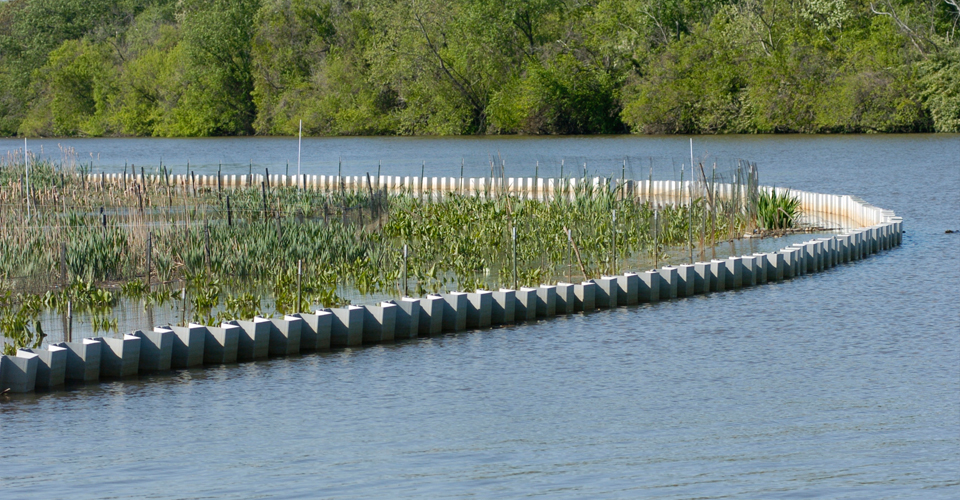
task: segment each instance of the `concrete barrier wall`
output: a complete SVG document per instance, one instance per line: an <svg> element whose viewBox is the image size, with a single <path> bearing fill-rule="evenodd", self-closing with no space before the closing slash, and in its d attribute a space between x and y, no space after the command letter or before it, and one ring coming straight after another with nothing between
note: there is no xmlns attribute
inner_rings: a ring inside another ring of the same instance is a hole
<svg viewBox="0 0 960 500"><path fill-rule="evenodd" d="M137 375L139 371L140 348L141 340L138 335L126 334L121 338L99 337L95 339L101 341L100 378L123 378Z"/></svg>
<svg viewBox="0 0 960 500"><path fill-rule="evenodd" d="M156 331L150 332L146 332L138 331L133 334L141 338L139 369L141 373L169 370L171 366L173 343L173 332L168 330Z"/></svg>
<svg viewBox="0 0 960 500"><path fill-rule="evenodd" d="M579 284L561 283L517 290L479 291L385 301L379 306L351 306L288 316L281 319L256 318L252 321L229 321L216 328L199 325L159 327L153 332L137 332L118 338L98 338L51 345L44 350L20 349L17 356L0 356L0 391L21 392L54 388L68 382L93 382L101 378L126 377L141 373L252 360L339 347L354 347L366 343L378 343L534 320L558 315L687 297L793 279L863 259L902 244L903 221L892 212L868 205L858 198L791 191L800 198L804 210L845 220L851 227L842 234L813 239L772 252L754 254L597 278ZM545 199L577 186L576 178L554 183L546 180L480 179L435 179L420 185L415 179L381 178L375 185L413 194L421 191L495 193L501 190ZM689 194L680 193L678 183L630 181L625 190L666 204ZM366 178L324 178L302 179L305 185L320 189L364 189ZM610 189L611 183L594 179L590 189ZM242 186L254 181L241 176L238 182L231 176L230 185ZM287 177L275 177L270 183L288 185ZM724 195L732 195L732 186L718 186ZM185 178L173 179L183 185Z"/></svg>
<svg viewBox="0 0 960 500"><path fill-rule="evenodd" d="M239 345L240 327L236 325L223 324L219 327L206 327L206 331L203 356L204 364L209 365L231 364L237 362L237 357Z"/></svg>
<svg viewBox="0 0 960 500"><path fill-rule="evenodd" d="M300 318L304 321L301 326L300 339L300 346L302 352L325 350L330 348L330 339L333 313L328 311L318 310L314 314L302 313L292 315Z"/></svg>
<svg viewBox="0 0 960 500"><path fill-rule="evenodd" d="M17 356L22 358L21 353L28 354L36 354L38 359L37 370L35 380L35 388L38 390L49 390L64 385L66 371L67 349L54 344L48 346L47 349L18 349ZM1 392L6 387L0 387Z"/></svg>

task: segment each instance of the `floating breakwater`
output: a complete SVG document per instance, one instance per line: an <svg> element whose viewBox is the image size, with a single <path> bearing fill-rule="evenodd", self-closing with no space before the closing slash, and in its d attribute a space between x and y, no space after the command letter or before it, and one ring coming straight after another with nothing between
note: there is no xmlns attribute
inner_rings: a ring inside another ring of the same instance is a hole
<svg viewBox="0 0 960 500"><path fill-rule="evenodd" d="M142 373L260 359L338 347L357 346L528 321L557 315L623 306L753 286L789 279L858 260L902 244L903 221L891 211L872 206L857 197L791 191L808 217L830 217L842 222L847 230L840 235L803 242L775 252L741 256L613 276L605 276L578 284L561 283L517 290L502 289L495 292L453 293L415 298L406 297L376 306L351 306L288 316L281 319L257 318L253 321L231 321L218 326L199 325L158 327L152 332L135 332L120 339L97 338L51 345L39 350L20 349L16 356L0 356L0 391L25 392L55 388L68 381L91 383L103 378L120 378ZM546 199L566 191L566 180L546 179L491 179L466 179L475 195L496 195L504 184L511 193ZM682 203L703 188L702 184L671 181L624 181L623 192L664 204ZM445 186L459 187L447 178L436 183L417 180L400 184L401 193L419 184L425 193L442 193ZM716 193L732 197L741 195L736 184L716 184ZM592 189L613 189L620 181L593 178ZM348 183L338 178L323 185L323 189L346 189ZM355 176L351 189L361 184ZM119 182L115 173L109 182ZM307 176L300 179L309 187Z"/></svg>

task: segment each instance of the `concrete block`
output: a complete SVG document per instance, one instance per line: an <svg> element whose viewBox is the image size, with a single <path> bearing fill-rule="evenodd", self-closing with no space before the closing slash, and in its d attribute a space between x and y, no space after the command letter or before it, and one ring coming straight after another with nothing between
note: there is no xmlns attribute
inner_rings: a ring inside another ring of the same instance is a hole
<svg viewBox="0 0 960 500"><path fill-rule="evenodd" d="M779 252L773 252L769 253L765 253L768 272L767 279L768 277L768 282L773 281L782 281L785 276L785 271L786 265L783 254Z"/></svg>
<svg viewBox="0 0 960 500"><path fill-rule="evenodd" d="M810 242L814 249L814 253L816 262L815 268L817 272L821 271L826 269L826 260L827 262L825 243L820 240L815 240Z"/></svg>
<svg viewBox="0 0 960 500"><path fill-rule="evenodd" d="M850 261L850 235L839 235L837 238L838 255L837 256L838 263L845 263Z"/></svg>
<svg viewBox="0 0 960 500"><path fill-rule="evenodd" d="M467 321L466 326L470 328L489 328L492 322L492 311L493 299L492 292L485 290L479 290L467 294L468 308Z"/></svg>
<svg viewBox="0 0 960 500"><path fill-rule="evenodd" d="M462 331L466 329L467 316L468 310L468 301L467 294L462 292L451 292L443 295L444 300L443 321L443 331L448 332Z"/></svg>
<svg viewBox="0 0 960 500"><path fill-rule="evenodd" d="M373 344L387 342L393 342L395 338L396 324L396 311L398 308L396 304L389 302L383 302L378 306L372 306L370 305L362 306L364 310L363 321L363 343L368 343Z"/></svg>
<svg viewBox="0 0 960 500"><path fill-rule="evenodd" d="M598 279L593 280L596 285L595 299L597 308L616 308L618 304L617 301L619 293L619 287L617 281L617 277L604 276Z"/></svg>
<svg viewBox="0 0 960 500"><path fill-rule="evenodd" d="M209 365L216 365L236 363L238 353L240 332L241 328L236 325L223 324L219 327L207 326L205 329L204 360L204 364Z"/></svg>
<svg viewBox="0 0 960 500"><path fill-rule="evenodd" d="M537 295L538 289L534 288L522 287L515 294L515 322L535 320L536 316L538 298Z"/></svg>
<svg viewBox="0 0 960 500"><path fill-rule="evenodd" d="M351 347L363 345L363 328L365 316L365 309L361 307L352 305L341 308L336 308L332 309L331 347Z"/></svg>
<svg viewBox="0 0 960 500"><path fill-rule="evenodd" d="M768 272L769 264L765 253L753 253L754 261L754 281L757 286L768 282Z"/></svg>
<svg viewBox="0 0 960 500"><path fill-rule="evenodd" d="M283 356L300 354L300 343L303 320L299 317L286 315L281 319L270 318L270 327L269 346L268 351L270 356Z"/></svg>
<svg viewBox="0 0 960 500"><path fill-rule="evenodd" d="M101 350L102 344L97 340L90 338L85 338L78 342L69 342L57 344L61 347L65 347L68 351L67 356L66 380L70 381L89 382L93 382L99 380Z"/></svg>
<svg viewBox="0 0 960 500"><path fill-rule="evenodd" d="M808 274L813 264L811 256L811 250L807 248L806 243L798 243L793 245L796 251L796 255L794 256L797 262L797 266L795 276L802 276Z"/></svg>
<svg viewBox="0 0 960 500"><path fill-rule="evenodd" d="M818 241L821 246L822 269L827 269L833 267L835 263L834 237L828 238L819 238Z"/></svg>
<svg viewBox="0 0 960 500"><path fill-rule="evenodd" d="M635 273L623 273L625 274L617 277L617 303L620 305L636 305L639 300L639 276Z"/></svg>
<svg viewBox="0 0 960 500"><path fill-rule="evenodd" d="M552 317L556 315L557 295L556 290L556 286L548 285L541 285L537 290L537 317Z"/></svg>
<svg viewBox="0 0 960 500"><path fill-rule="evenodd" d="M741 283L743 287L754 286L757 284L757 275L758 271L757 266L756 259L753 255L741 257L742 269L742 279Z"/></svg>
<svg viewBox="0 0 960 500"><path fill-rule="evenodd" d="M724 291L726 288L727 262L726 260L712 259L710 263L710 291L717 292Z"/></svg>
<svg viewBox="0 0 960 500"><path fill-rule="evenodd" d="M660 296L662 300L674 299L678 297L679 293L679 273L677 267L673 266L666 266L656 271L660 276Z"/></svg>
<svg viewBox="0 0 960 500"><path fill-rule="evenodd" d="M45 390L60 386L64 384L65 379L67 356L67 349L54 344L50 344L46 349L19 349L17 355L20 356L20 352L36 354L38 357L38 363L35 384L35 388L41 390Z"/></svg>
<svg viewBox="0 0 960 500"><path fill-rule="evenodd" d="M556 310L556 314L569 314L575 312L575 285L571 283L565 283L561 282L556 285L556 295L557 293Z"/></svg>
<svg viewBox="0 0 960 500"><path fill-rule="evenodd" d="M695 295L695 289L697 278L695 265L691 264L684 264L677 267L678 276L677 289L677 297L689 297Z"/></svg>
<svg viewBox="0 0 960 500"><path fill-rule="evenodd" d="M171 366L174 333L172 331L166 330L149 332L137 331L133 333L141 339L140 348L140 357L138 370L142 373L170 370Z"/></svg>
<svg viewBox="0 0 960 500"><path fill-rule="evenodd" d="M695 274L695 294L701 294L711 292L712 273L712 267L710 262L697 262L694 264Z"/></svg>
<svg viewBox="0 0 960 500"><path fill-rule="evenodd" d="M575 307L575 312L593 312L596 308L596 304L595 300L597 287L595 283L591 281L587 281L574 285Z"/></svg>
<svg viewBox="0 0 960 500"><path fill-rule="evenodd" d="M800 249L793 247L786 247L777 253L782 256L784 264L782 275L783 279L790 279L799 275L799 264L801 253Z"/></svg>
<svg viewBox="0 0 960 500"><path fill-rule="evenodd" d="M852 262L858 260L859 256L858 236L856 230L849 232L846 236L848 237L847 242L847 247L848 257L847 261Z"/></svg>
<svg viewBox="0 0 960 500"><path fill-rule="evenodd" d="M743 272L742 257L732 256L726 259L725 286L726 289L738 289L742 287L742 276Z"/></svg>
<svg viewBox="0 0 960 500"><path fill-rule="evenodd" d="M330 348L330 343L331 329L333 313L325 310L317 310L314 314L304 313L293 314L293 316L298 317L303 320L300 333L300 342L301 352L306 352L320 350L325 350Z"/></svg>
<svg viewBox="0 0 960 500"><path fill-rule="evenodd" d="M172 357L171 362L171 368L176 369L188 368L202 366L203 362L203 351L205 344L206 330L205 326L194 324L190 324L186 327L172 326L163 327L174 333Z"/></svg>
<svg viewBox="0 0 960 500"><path fill-rule="evenodd" d="M238 342L237 362L243 362L266 358L269 354L269 342L271 326L269 320L260 317L256 317L251 321L240 321L238 320L228 321L227 324L235 325L240 327Z"/></svg>
<svg viewBox="0 0 960 500"><path fill-rule="evenodd" d="M805 274L815 273L819 271L818 266L817 251L816 242L810 241L805 241L800 248L803 250L806 262Z"/></svg>
<svg viewBox="0 0 960 500"><path fill-rule="evenodd" d="M509 289L500 289L496 292L493 292L493 301L491 309L491 323L495 325L511 323L515 322L516 296L516 291Z"/></svg>
<svg viewBox="0 0 960 500"><path fill-rule="evenodd" d="M137 375L139 371L140 347L141 341L139 336L124 333L123 338L97 337L102 344L101 349L101 357L100 378L123 378Z"/></svg>
<svg viewBox="0 0 960 500"><path fill-rule="evenodd" d="M639 301L642 303L654 303L660 301L662 285L660 275L658 271L647 271L639 274L640 281L639 284Z"/></svg>
<svg viewBox="0 0 960 500"><path fill-rule="evenodd" d="M394 336L395 340L413 339L418 337L421 312L420 299L404 297L398 302L392 300L386 301L397 305L395 316L395 331Z"/></svg>
<svg viewBox="0 0 960 500"><path fill-rule="evenodd" d="M433 294L425 297L421 299L420 308L421 313L419 325L419 336L425 336L438 335L442 332L443 326L443 316L445 305L445 301L442 296Z"/></svg>
<svg viewBox="0 0 960 500"><path fill-rule="evenodd" d="M15 356L8 356L4 355L0 356L0 392L8 390L12 393L24 393L33 392L36 387L36 381L39 362L39 356L32 352L22 351Z"/></svg>

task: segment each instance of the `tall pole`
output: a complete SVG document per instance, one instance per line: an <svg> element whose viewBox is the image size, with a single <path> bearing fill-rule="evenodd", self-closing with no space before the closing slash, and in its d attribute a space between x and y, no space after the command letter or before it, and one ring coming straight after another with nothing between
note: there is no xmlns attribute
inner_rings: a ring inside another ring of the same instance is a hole
<svg viewBox="0 0 960 500"><path fill-rule="evenodd" d="M616 210L612 210L611 241L611 275L617 275L616 258L617 260L616 251Z"/></svg>
<svg viewBox="0 0 960 500"><path fill-rule="evenodd" d="M513 272L514 290L517 290L518 283L517 270L517 242L516 229L515 225L512 229L513 249Z"/></svg>
<svg viewBox="0 0 960 500"><path fill-rule="evenodd" d="M403 283L403 295L404 297L408 296L408 284L407 269L408 249L408 245L404 243L403 252L403 273L402 277Z"/></svg>
<svg viewBox="0 0 960 500"><path fill-rule="evenodd" d="M299 183L301 172L301 156L302 134L302 120L300 120L299 124L298 147L298 159L297 166L298 186L299 188L300 181Z"/></svg>
<svg viewBox="0 0 960 500"><path fill-rule="evenodd" d="M24 158L26 174L26 191L27 197L26 201L27 205L27 219L31 218L30 217L30 196L29 173L29 167L27 151L27 139L28 138L24 137Z"/></svg>

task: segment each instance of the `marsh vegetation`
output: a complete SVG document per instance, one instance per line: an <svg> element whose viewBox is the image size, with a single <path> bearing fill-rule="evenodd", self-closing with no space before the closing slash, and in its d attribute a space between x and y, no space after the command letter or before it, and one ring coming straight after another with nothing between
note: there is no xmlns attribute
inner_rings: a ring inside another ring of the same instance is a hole
<svg viewBox="0 0 960 500"><path fill-rule="evenodd" d="M541 201L520 196L477 192L423 196L413 193L389 194L368 184L365 189L325 192L267 185L234 189L170 185L164 166L154 169L164 181L144 184L138 181L146 170L132 166L122 182L104 182L102 177L85 175L86 165L29 158L29 181L23 158L13 154L0 164L0 275L2 335L18 346L42 341L42 329L34 318L42 310L95 312L94 331L116 329L109 313L119 297L133 298L148 306L180 301L183 311L181 321L209 322L343 305L348 297L416 295L440 291L521 286L560 281L574 281L704 256L718 243L771 223L763 219L764 202L749 164L743 163L727 178L743 186L745 195L721 197L712 185L724 179L713 174L692 197L692 203L655 205L608 178L598 190L580 181L570 195Z"/></svg>

